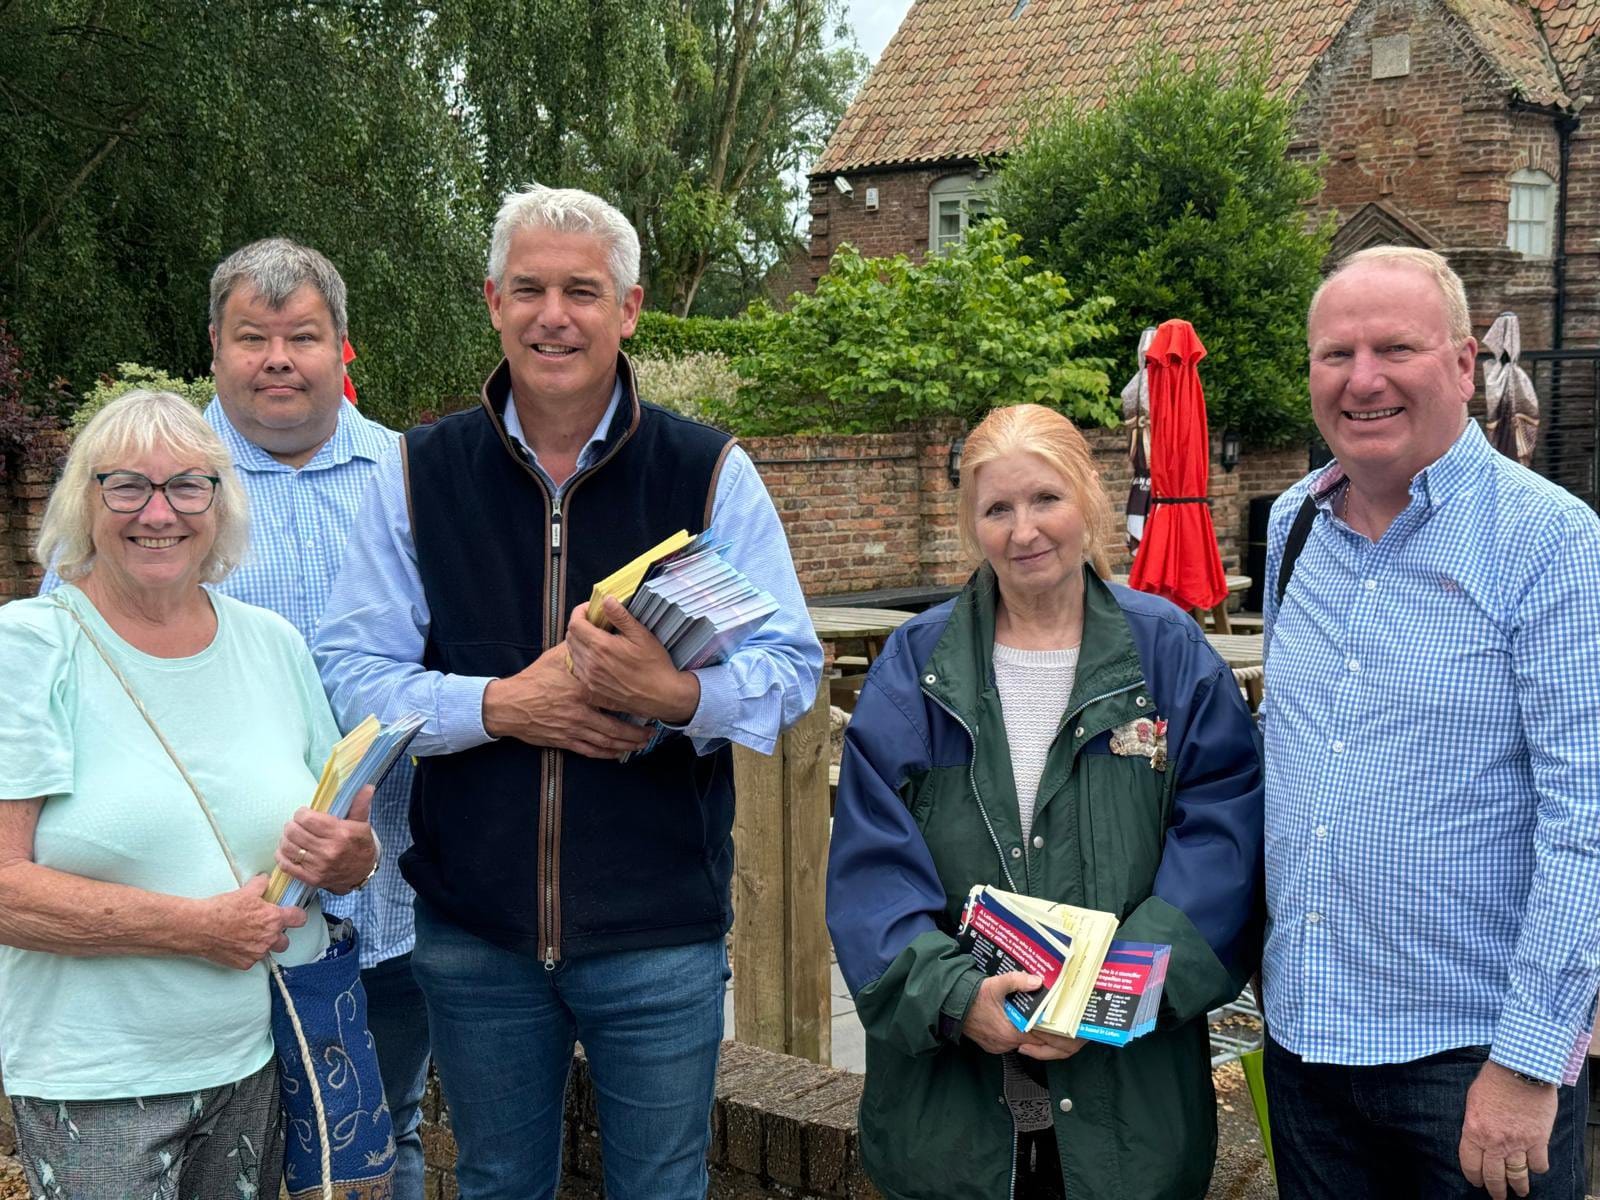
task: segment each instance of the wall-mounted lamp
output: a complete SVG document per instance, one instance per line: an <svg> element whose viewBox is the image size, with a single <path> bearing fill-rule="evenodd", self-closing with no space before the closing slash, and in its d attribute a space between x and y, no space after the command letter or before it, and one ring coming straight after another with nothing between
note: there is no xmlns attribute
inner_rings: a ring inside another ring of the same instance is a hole
<svg viewBox="0 0 1600 1200"><path fill-rule="evenodd" d="M958 487L960 483L960 470L965 441L963 437L952 440L949 448L947 466L947 473L949 481L952 487Z"/></svg>
<svg viewBox="0 0 1600 1200"><path fill-rule="evenodd" d="M1237 466L1240 460L1241 440L1239 432L1235 429L1230 428L1224 430L1221 436L1220 459L1220 464L1225 472L1231 473Z"/></svg>

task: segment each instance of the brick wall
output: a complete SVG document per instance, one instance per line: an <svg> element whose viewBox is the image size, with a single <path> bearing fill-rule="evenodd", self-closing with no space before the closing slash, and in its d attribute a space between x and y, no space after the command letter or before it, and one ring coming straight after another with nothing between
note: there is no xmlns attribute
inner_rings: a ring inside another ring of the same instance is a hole
<svg viewBox="0 0 1600 1200"><path fill-rule="evenodd" d="M35 594L43 570L31 560L32 544L37 534L56 471L54 467L26 467L6 473L0 480L0 603ZM60 451L64 454L66 442L63 435Z"/></svg>
<svg viewBox="0 0 1600 1200"><path fill-rule="evenodd" d="M808 596L825 596L886 588L960 584L973 567L958 548L956 492L948 480L949 448L957 427L936 423L913 432L877 435L750 438L742 443L755 462L785 526L802 587ZM1213 437L1210 489L1215 525L1226 569L1236 572L1244 560L1245 512L1249 496L1277 494L1305 472L1304 447L1280 451L1246 449L1234 474L1221 471L1218 438ZM0 601L35 594L41 569L28 557L49 491L50 471L23 472L0 486ZM1085 430L1118 517L1108 548L1117 571L1128 570L1128 557L1120 539L1130 472L1122 430Z"/></svg>
<svg viewBox="0 0 1600 1200"><path fill-rule="evenodd" d="M1525 259L1505 248L1511 173L1526 167L1560 178L1556 116L1511 107L1503 83L1461 24L1434 0L1388 0L1359 8L1322 57L1302 91L1295 155L1308 162L1324 156L1323 189L1312 210L1317 217L1332 214L1341 226L1372 204L1405 223L1416 240L1446 253L1467 286L1475 328L1480 334L1502 310L1516 311L1522 321L1525 347L1550 346L1553 326L1554 271L1551 259ZM1374 39L1405 37L1409 70L1390 78L1373 79ZM1591 192L1596 177L1591 173L1577 191Z"/></svg>

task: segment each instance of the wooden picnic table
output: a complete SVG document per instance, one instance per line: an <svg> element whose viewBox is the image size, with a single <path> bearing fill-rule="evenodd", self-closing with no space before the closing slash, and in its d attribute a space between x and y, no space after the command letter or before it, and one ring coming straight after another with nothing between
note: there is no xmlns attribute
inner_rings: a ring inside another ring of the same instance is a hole
<svg viewBox="0 0 1600 1200"><path fill-rule="evenodd" d="M1253 710L1259 707L1262 698L1264 670L1264 637L1259 634L1229 634L1219 633L1207 633L1207 640L1227 665L1233 670L1236 679L1244 689Z"/></svg>
<svg viewBox="0 0 1600 1200"><path fill-rule="evenodd" d="M829 607L811 606L807 610L818 638L827 641L842 641L859 640L869 644L868 662L881 651L883 641L897 628L917 614L901 610L846 607Z"/></svg>

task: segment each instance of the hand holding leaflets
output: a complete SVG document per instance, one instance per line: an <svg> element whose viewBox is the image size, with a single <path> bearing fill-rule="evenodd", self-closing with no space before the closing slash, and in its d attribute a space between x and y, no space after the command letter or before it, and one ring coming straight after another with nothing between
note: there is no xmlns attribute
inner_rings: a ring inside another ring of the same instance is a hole
<svg viewBox="0 0 1600 1200"><path fill-rule="evenodd" d="M1004 892L979 884L970 891L957 939L990 981L1019 972L1039 981L1031 990L1009 991L1001 1008L1016 1030L1026 1033L1040 1030L1063 1039L1082 1039L1120 1046L1154 1028L1171 947L1113 939L1118 922L1111 914ZM1036 1057L1062 1057L1058 1054L1032 1054Z"/></svg>

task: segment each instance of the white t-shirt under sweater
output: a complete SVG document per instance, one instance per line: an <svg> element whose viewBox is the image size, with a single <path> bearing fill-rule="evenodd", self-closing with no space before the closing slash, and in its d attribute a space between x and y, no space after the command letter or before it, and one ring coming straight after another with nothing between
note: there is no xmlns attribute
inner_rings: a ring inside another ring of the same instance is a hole
<svg viewBox="0 0 1600 1200"><path fill-rule="evenodd" d="M1030 835L1039 784L1050 748L1069 704L1080 648L1040 651L1018 649L996 642L993 651L993 664L1010 754L1022 831L1025 841Z"/></svg>

